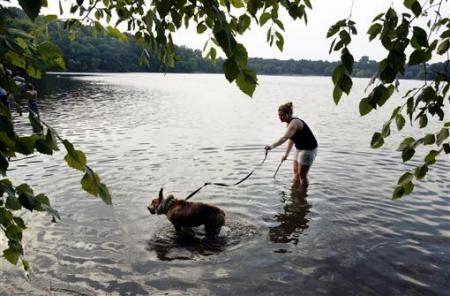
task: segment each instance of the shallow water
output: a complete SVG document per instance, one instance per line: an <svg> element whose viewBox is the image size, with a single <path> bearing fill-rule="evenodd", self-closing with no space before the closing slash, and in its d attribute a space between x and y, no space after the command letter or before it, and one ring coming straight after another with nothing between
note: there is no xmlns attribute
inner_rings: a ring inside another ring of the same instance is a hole
<svg viewBox="0 0 450 296"><path fill-rule="evenodd" d="M87 154L89 163L108 185L113 196L113 206L108 206L82 192L80 184L81 174L64 166L63 152L52 156L38 156L14 163L10 175L17 183L25 181L34 186L36 192L46 192L63 219L54 225L48 216L40 213L24 213L24 219L33 221L25 235L26 256L32 267L30 280L25 280L22 270L0 260L0 295L95 295L112 294L135 295L183 294L202 295L321 295L448 295L450 290L450 207L449 158L444 157L432 168L424 181L417 183L414 194L396 201L390 199L397 177L410 166L402 164L400 154L394 150L401 139L395 136L381 149L371 149L369 143L373 132L380 129L394 107L394 102L383 111L361 118L358 114L358 102L368 81L364 79L356 80L352 97L347 97L336 107L330 97L332 91L330 77L260 77L260 84L253 99L245 97L221 75L104 74L96 76L50 76L39 86L42 118ZM291 186L291 163L284 163L274 180L273 175L284 150L278 147L247 181L236 187L228 188L208 186L191 199L214 204L226 212L228 222L215 242L205 239L201 228L194 234L177 235L164 216L151 216L145 208L161 187L182 199L207 181L232 183L242 178L264 158L263 147L281 136L285 128L277 119L277 105L292 99L297 114L309 124L319 140L319 153L310 173L310 187L307 198L299 198ZM414 86L419 82L403 81L404 86ZM28 129L17 118L17 126ZM411 163L420 161L420 152Z"/></svg>

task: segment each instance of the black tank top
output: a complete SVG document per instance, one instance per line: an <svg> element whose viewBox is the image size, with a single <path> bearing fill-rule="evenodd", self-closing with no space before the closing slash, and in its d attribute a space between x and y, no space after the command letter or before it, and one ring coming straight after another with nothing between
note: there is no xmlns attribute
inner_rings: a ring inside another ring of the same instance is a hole
<svg viewBox="0 0 450 296"><path fill-rule="evenodd" d="M294 142L295 146L298 150L311 150L315 149L319 146L318 145L317 141L309 127L304 121L298 118L294 117L290 120L296 119L300 120L303 124L304 125L302 129L301 130L297 130L291 138Z"/></svg>

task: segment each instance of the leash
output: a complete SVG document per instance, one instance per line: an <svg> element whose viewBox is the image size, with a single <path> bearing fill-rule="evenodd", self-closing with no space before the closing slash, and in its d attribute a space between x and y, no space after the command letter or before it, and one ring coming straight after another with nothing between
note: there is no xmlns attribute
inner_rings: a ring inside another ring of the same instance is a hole
<svg viewBox="0 0 450 296"><path fill-rule="evenodd" d="M275 179L278 172L281 166L284 161L283 159L282 159L279 164L274 174L273 178Z"/></svg>
<svg viewBox="0 0 450 296"><path fill-rule="evenodd" d="M246 180L253 174L256 169L257 168L263 164L267 158L268 152L266 149L264 158L261 163L260 163L249 173L242 179L235 183L231 184L220 183L214 182L207 182L205 183L193 192L186 197L185 200L187 200L189 199L196 194L203 188L209 185L213 185L217 186L226 187L236 186L240 184Z"/></svg>

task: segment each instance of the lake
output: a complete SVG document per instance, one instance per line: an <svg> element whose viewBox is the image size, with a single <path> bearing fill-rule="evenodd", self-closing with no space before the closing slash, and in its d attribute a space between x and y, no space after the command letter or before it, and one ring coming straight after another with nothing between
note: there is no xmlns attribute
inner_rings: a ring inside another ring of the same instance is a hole
<svg viewBox="0 0 450 296"><path fill-rule="evenodd" d="M420 150L410 163L402 164L400 153L395 150L402 138L394 132L382 149L370 149L372 133L379 130L401 98L399 93L382 109L363 117L359 117L358 106L368 79L355 79L352 94L336 106L331 98L332 84L330 77L293 77L259 76L260 83L253 98L246 97L222 75L190 74L137 74L66 75L50 75L39 85L41 117L60 134L86 153L89 165L94 168L109 187L113 198L113 207L81 191L81 173L65 166L63 151L51 156L40 155L12 163L9 177L17 183L28 182L37 192L45 192L63 219L57 223L51 223L51 218L43 213L24 213L23 217L29 224L24 236L25 255L31 265L30 279L26 281L22 269L0 259L0 295L9 295L350 295L449 295L450 287L450 159L442 155L423 181L417 183L412 195L393 201L391 195L399 176L421 160L424 154ZM178 236L165 216L150 215L146 207L162 187L182 199L207 181L235 183L256 167L255 173L237 187L207 186L191 199L215 205L226 211L226 224L216 242L205 240L199 228L196 236ZM272 143L284 133L285 125L278 120L277 107L288 100L294 103L294 112L308 123L319 141L318 155L311 170L308 197L300 198L292 188L291 160L283 164L274 180L273 176L285 149L284 145L270 152L265 163L257 168L264 156L264 146ZM23 117L16 119L18 128L30 130ZM419 85L419 81L402 81L402 89ZM400 135L408 135L413 130L407 128Z"/></svg>

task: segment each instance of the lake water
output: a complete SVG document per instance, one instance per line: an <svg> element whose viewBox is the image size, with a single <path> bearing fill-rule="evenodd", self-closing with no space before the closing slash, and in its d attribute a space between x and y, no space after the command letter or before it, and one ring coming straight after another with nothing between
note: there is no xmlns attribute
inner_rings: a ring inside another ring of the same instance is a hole
<svg viewBox="0 0 450 296"><path fill-rule="evenodd" d="M0 295L173 295L450 295L450 206L449 157L442 156L423 181L417 182L414 194L395 201L390 198L398 177L412 166L402 163L400 153L394 150L401 139L394 135L382 149L370 149L370 140L373 132L380 129L401 96L389 102L387 108L364 117L359 116L358 103L369 80L356 78L352 97L347 97L336 107L331 98L332 84L329 77L260 77L260 85L251 99L243 95L221 75L104 74L95 76L49 76L39 87L42 118L87 155L89 163L109 187L113 197L113 207L82 192L80 184L81 173L65 167L62 152L49 156L39 156L13 163L10 177L18 183L24 181L34 186L36 192L46 192L63 219L54 225L44 213L24 213L25 221L33 220L24 236L25 254L31 265L30 279L26 281L21 268L0 260ZM318 156L310 172L310 186L307 198L299 198L292 189L291 162L284 163L274 180L273 175L285 148L276 148L249 179L237 187L206 187L191 199L219 206L226 212L226 225L216 242L205 241L200 228L196 237L178 236L165 216L151 216L146 207L161 187L182 199L205 182L211 181L232 183L242 178L264 158L264 147L280 137L286 128L277 118L277 106L291 100L294 104L294 112L309 124L319 142ZM403 88L420 84L413 81L402 81ZM423 155L420 150L411 163L418 163ZM16 125L31 130L22 124L19 117Z"/></svg>

